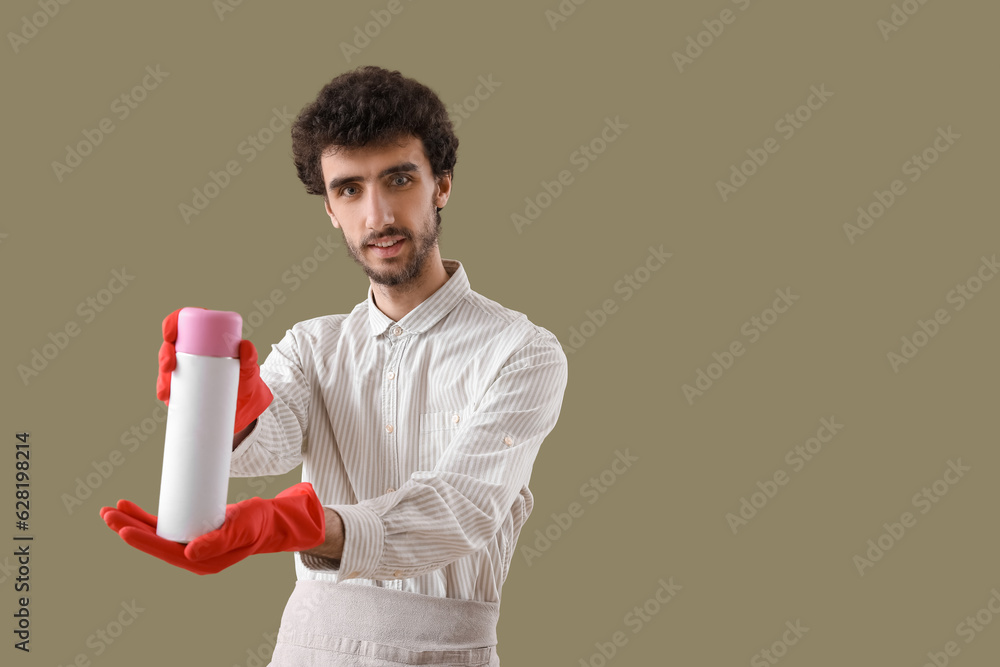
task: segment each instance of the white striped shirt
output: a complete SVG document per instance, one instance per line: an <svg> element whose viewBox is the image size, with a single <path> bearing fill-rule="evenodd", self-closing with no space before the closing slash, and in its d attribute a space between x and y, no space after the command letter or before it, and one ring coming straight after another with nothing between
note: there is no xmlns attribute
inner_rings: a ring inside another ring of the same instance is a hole
<svg viewBox="0 0 1000 667"><path fill-rule="evenodd" d="M295 324L261 364L261 376L275 397L250 433L233 452L230 475L239 477L284 474L302 463L304 481L312 483L323 505L333 509L343 518L346 545L339 561L296 552L296 577L378 586L445 598L499 602L519 533L534 504L528 487L532 466L542 441L556 425L567 381L567 359L556 337L519 314L473 291L461 262L443 259L449 280L396 323L376 307L372 292L348 314L326 315Z"/></svg>

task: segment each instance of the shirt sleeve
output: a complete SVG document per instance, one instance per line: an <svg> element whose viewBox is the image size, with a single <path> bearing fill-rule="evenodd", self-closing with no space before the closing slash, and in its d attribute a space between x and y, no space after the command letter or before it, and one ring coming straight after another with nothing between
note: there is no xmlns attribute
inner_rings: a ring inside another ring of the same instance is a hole
<svg viewBox="0 0 1000 667"><path fill-rule="evenodd" d="M544 329L509 357L492 384L456 433L434 470L414 473L403 486L393 492L352 505L328 505L341 516L345 531L344 550L340 561L303 553L299 554L306 568L340 572L340 578L398 579L416 576L439 568L484 548L495 536L520 491L528 482L540 445L557 423L567 381L567 359L554 335Z"/></svg>
<svg viewBox="0 0 1000 667"><path fill-rule="evenodd" d="M241 477L283 474L292 470L302 462L302 444L306 434L310 392L301 357L300 337L306 334L295 326L274 346L260 368L261 378L272 392L273 398L267 409L258 417L256 425L233 452L231 460L230 477Z"/></svg>

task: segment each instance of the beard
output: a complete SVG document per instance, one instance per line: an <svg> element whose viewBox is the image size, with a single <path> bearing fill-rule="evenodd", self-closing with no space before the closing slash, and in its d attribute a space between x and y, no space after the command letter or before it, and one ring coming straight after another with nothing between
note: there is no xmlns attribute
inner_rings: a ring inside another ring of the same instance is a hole
<svg viewBox="0 0 1000 667"><path fill-rule="evenodd" d="M372 235L359 246L355 246L346 238L346 234L341 230L348 253L356 263L362 267L368 277L376 284L391 287L399 287L413 284L425 271L427 260L439 240L441 220L439 209L431 202L430 210L419 231L416 235L404 229L391 226L382 230L378 235ZM404 258L405 253L395 257L383 259L378 261L391 263L390 267L383 269L377 268L364 260L363 254L371 243L379 237L400 236L405 238L413 248L408 261Z"/></svg>

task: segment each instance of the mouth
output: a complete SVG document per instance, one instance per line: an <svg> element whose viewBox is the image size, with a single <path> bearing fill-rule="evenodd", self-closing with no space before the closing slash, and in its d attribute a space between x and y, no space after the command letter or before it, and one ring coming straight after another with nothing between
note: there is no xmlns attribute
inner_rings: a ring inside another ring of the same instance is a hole
<svg viewBox="0 0 1000 667"><path fill-rule="evenodd" d="M399 253L406 241L406 237L387 237L367 246L379 257L384 258L393 257Z"/></svg>

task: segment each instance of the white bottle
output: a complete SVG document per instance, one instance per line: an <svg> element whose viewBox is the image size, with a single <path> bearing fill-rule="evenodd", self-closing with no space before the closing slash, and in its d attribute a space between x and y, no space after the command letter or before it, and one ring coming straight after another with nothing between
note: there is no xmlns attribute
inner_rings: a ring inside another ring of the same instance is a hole
<svg viewBox="0 0 1000 667"><path fill-rule="evenodd" d="M176 349L176 367L172 373L165 431L165 442L156 534L166 539L186 543L221 526L225 519L240 367L239 348L242 335L242 318L238 313L184 307L178 314Z"/></svg>

